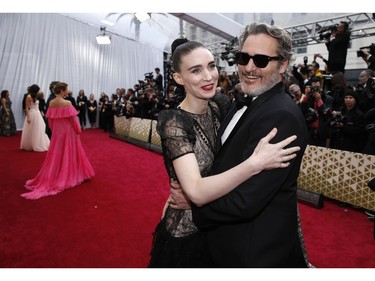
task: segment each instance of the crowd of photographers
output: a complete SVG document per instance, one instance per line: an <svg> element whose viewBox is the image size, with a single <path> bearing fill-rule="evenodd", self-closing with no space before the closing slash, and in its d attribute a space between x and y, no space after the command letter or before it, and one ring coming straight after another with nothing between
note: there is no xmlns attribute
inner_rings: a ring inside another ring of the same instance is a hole
<svg viewBox="0 0 375 281"><path fill-rule="evenodd" d="M160 111L166 109L175 108L183 100L183 93L178 91L177 87L173 85L168 85L166 89L163 88L164 80L159 68L155 68L155 75L151 72L145 74L144 80L139 80L131 89L119 88L110 96L109 96L102 92L99 102L99 125L103 130L112 132L114 127L114 116L130 118L135 117L156 120Z"/></svg>
<svg viewBox="0 0 375 281"><path fill-rule="evenodd" d="M301 109L310 133L309 138L309 144L331 148L375 155L375 84L374 71L368 68L360 72L357 85L349 85L346 80L343 72L336 72L331 75L326 75L317 69L315 59L320 55L316 55L312 64L303 64L295 66L287 89L289 93Z"/></svg>
<svg viewBox="0 0 375 281"><path fill-rule="evenodd" d="M114 94L110 97L103 93L102 94L99 100L99 121L100 127L106 131L113 131L113 122L114 116L130 118L134 117L157 120L159 112L162 110L176 108L184 98L183 88L180 87L171 80L167 80L165 90L163 86L164 81L159 69L157 67L155 77L152 72L145 74L145 79L140 81L131 88L126 89L122 88L118 88ZM224 94L228 94L231 85L236 83L238 79L237 75L228 76L225 71L221 71L219 85L223 91Z"/></svg>

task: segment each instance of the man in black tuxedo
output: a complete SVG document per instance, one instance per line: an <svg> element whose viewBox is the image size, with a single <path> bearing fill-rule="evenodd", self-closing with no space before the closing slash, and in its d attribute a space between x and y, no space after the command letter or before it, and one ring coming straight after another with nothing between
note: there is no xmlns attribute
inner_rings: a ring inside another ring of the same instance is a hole
<svg viewBox="0 0 375 281"><path fill-rule="evenodd" d="M48 108L51 101L56 98L56 96L53 91L54 86L58 83L60 82L56 81L52 81L49 86L50 94L47 100L46 105L46 113L48 110ZM46 133L51 140L52 133L51 129L49 127L48 122L48 118L46 118Z"/></svg>
<svg viewBox="0 0 375 281"><path fill-rule="evenodd" d="M217 174L236 166L252 154L258 142L273 128L277 128L278 132L272 142L278 142L292 135L297 135L297 140L290 145L300 145L301 151L288 167L283 169L266 170L251 178L226 195L202 207L192 206L193 221L199 229L206 232L211 259L214 267L277 267L292 268L308 266L307 257L304 247L302 231L300 226L297 202L297 180L303 155L308 139L307 127L302 112L284 90L283 80L292 54L292 42L289 34L279 27L255 23L247 26L240 38L240 51L236 55L239 75L244 93L252 97L252 102L242 107L235 104L223 121L218 133L217 143L219 146L215 158L212 174ZM181 201L180 189L171 188L172 204Z"/></svg>
<svg viewBox="0 0 375 281"><path fill-rule="evenodd" d="M25 114L26 114L26 99L29 94L28 92L24 94L22 102L22 109Z"/></svg>

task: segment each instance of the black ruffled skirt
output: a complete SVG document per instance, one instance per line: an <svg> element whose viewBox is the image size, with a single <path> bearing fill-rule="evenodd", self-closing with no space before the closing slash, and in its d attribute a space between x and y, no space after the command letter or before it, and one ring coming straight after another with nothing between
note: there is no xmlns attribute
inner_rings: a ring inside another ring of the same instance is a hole
<svg viewBox="0 0 375 281"><path fill-rule="evenodd" d="M150 255L151 257L148 267L153 268L205 268L212 267L209 256L208 247L205 234L199 231L191 235L184 237L173 237L166 229L164 220L161 220L153 234L153 238L152 247Z"/></svg>

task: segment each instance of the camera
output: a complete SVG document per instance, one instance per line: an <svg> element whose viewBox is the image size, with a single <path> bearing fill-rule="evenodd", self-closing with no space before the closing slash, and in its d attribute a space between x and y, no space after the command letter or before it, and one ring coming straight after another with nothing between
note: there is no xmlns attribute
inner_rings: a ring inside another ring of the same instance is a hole
<svg viewBox="0 0 375 281"><path fill-rule="evenodd" d="M375 56L375 45L373 42L371 45L359 48L361 49L357 51L357 57L363 57L364 55L363 49L368 49L370 54L374 56Z"/></svg>
<svg viewBox="0 0 375 281"><path fill-rule="evenodd" d="M318 115L317 111L310 107L308 110L308 111L305 116L305 119L308 124L310 124L314 122L318 119Z"/></svg>
<svg viewBox="0 0 375 281"><path fill-rule="evenodd" d="M365 55L362 50L358 50L360 51L357 51L357 58L363 57Z"/></svg>
<svg viewBox="0 0 375 281"><path fill-rule="evenodd" d="M335 117L333 117L329 123L329 126L334 128L334 126L335 128L338 124L346 122L345 121L346 117L341 114L342 113L337 113Z"/></svg>
<svg viewBox="0 0 375 281"><path fill-rule="evenodd" d="M360 51L357 51L357 57L363 57L364 56L364 52L362 50L358 50Z"/></svg>
<svg viewBox="0 0 375 281"><path fill-rule="evenodd" d="M314 93L320 93L320 88L316 86L312 86L314 87L311 87L311 90L309 94L308 95L308 101L311 103L309 104L313 104L315 101Z"/></svg>
<svg viewBox="0 0 375 281"><path fill-rule="evenodd" d="M337 32L337 25L335 25L337 24L333 25L323 28L319 31L319 39L322 40L324 39L328 40L331 36L332 32Z"/></svg>
<svg viewBox="0 0 375 281"><path fill-rule="evenodd" d="M311 94L313 94L317 92L320 92L320 88L318 86L315 86L311 87Z"/></svg>
<svg viewBox="0 0 375 281"><path fill-rule="evenodd" d="M146 80L154 79L153 78L153 72L148 72L150 73L145 73L144 75Z"/></svg>

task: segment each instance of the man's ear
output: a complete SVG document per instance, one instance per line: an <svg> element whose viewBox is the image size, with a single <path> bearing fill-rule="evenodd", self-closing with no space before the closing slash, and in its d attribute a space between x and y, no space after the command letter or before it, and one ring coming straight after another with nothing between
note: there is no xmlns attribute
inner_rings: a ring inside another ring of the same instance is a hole
<svg viewBox="0 0 375 281"><path fill-rule="evenodd" d="M284 59L286 60L282 60L280 65L279 74L284 74L286 71L288 66L288 62L289 64L288 60Z"/></svg>
<svg viewBox="0 0 375 281"><path fill-rule="evenodd" d="M184 82L179 73L175 72L174 74L173 72L173 78L176 82L177 83L180 85L184 85Z"/></svg>

